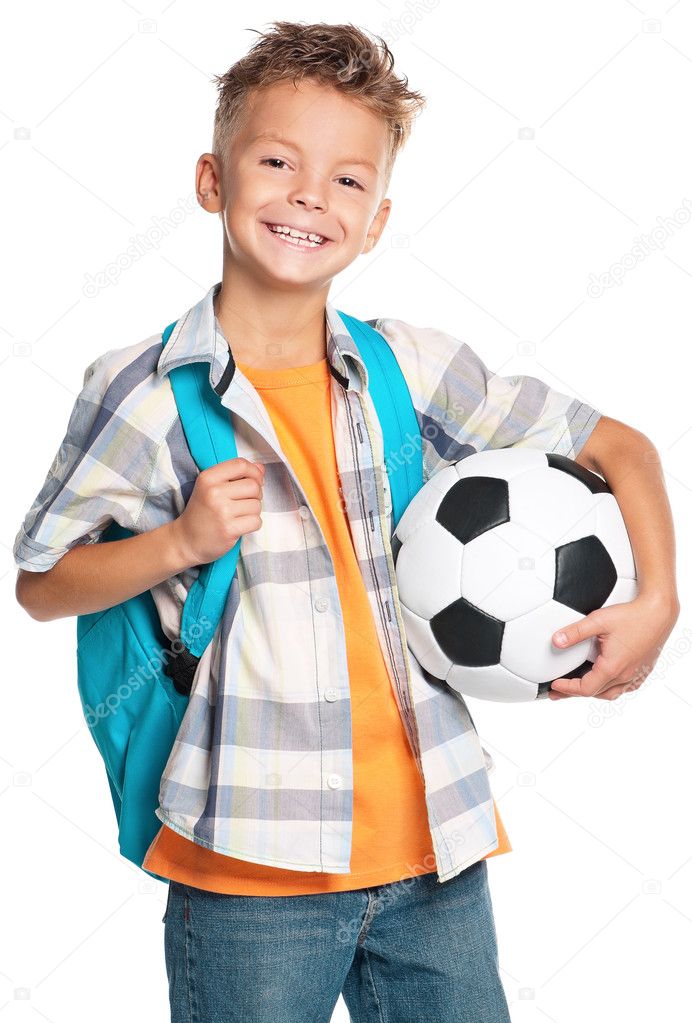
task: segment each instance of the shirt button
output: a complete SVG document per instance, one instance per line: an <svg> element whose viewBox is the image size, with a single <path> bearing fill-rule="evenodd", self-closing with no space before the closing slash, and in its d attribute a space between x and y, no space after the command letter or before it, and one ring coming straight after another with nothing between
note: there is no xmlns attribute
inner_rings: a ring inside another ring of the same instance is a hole
<svg viewBox="0 0 692 1023"><path fill-rule="evenodd" d="M310 515L310 510L308 506L302 505L299 509L299 514L303 519L307 519Z"/></svg>
<svg viewBox="0 0 692 1023"><path fill-rule="evenodd" d="M314 605L317 611L322 612L326 611L329 605L328 599L323 597L319 597L314 601Z"/></svg>
<svg viewBox="0 0 692 1023"><path fill-rule="evenodd" d="M337 689L333 687L330 687L325 690L325 699L330 702L336 701L338 697Z"/></svg>
<svg viewBox="0 0 692 1023"><path fill-rule="evenodd" d="M330 774L327 778L327 782L328 786L332 789L340 788L342 784L342 777L338 774Z"/></svg>

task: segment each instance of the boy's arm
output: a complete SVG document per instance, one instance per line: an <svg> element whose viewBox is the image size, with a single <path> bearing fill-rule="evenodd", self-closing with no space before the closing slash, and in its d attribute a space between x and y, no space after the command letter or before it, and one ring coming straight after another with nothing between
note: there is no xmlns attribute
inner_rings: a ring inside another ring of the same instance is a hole
<svg viewBox="0 0 692 1023"><path fill-rule="evenodd" d="M264 465L236 457L218 463L199 473L185 510L176 518L148 531L122 540L78 545L63 554L52 568L40 572L20 571L16 592L17 599L33 618L43 621L74 615L88 614L112 607L191 567L215 561L228 551L242 535L260 528L264 473Z"/></svg>
<svg viewBox="0 0 692 1023"><path fill-rule="evenodd" d="M116 605L191 567L192 563L180 539L177 519L148 532L122 540L76 546L61 557L52 568L44 572L19 571L16 586L16 599L32 618L40 622L96 612Z"/></svg>
<svg viewBox="0 0 692 1023"><path fill-rule="evenodd" d="M216 560L232 547L240 535L259 528L263 468L242 458L228 459L197 474L189 500L183 501L182 481L171 471L167 446L158 424L170 423L177 410L172 391L168 392L168 406L154 406L146 380L129 371L130 349L107 351L87 368L62 441L40 489L14 539L13 554L19 573L15 590L18 602L37 620L45 621L67 616L87 614L110 608L189 568ZM116 541L97 542L112 521L137 535ZM135 390L139 386L144 407L140 411Z"/></svg>
<svg viewBox="0 0 692 1023"><path fill-rule="evenodd" d="M635 557L639 593L666 608L677 617L680 605L677 590L674 526L671 509L667 495L661 462L657 449L648 437L633 427L603 414L575 461L605 478L617 501L623 516Z"/></svg>
<svg viewBox="0 0 692 1023"><path fill-rule="evenodd" d="M37 621L102 610L149 588L180 570L185 560L176 539L179 527L170 528L181 508L164 517L164 510L175 503L170 481L159 476L158 466L161 436L155 432L157 417L152 417L152 434L145 429L130 390L123 385L123 353L112 349L88 365L62 440L39 491L17 532L12 553L19 571L15 593L19 603ZM102 544L96 542L112 521L137 534L131 538ZM155 528L168 523L169 529Z"/></svg>
<svg viewBox="0 0 692 1023"><path fill-rule="evenodd" d="M575 461L605 477L620 507L634 553L639 595L634 600L601 608L554 633L553 642L562 649L595 635L599 638L600 651L592 669L581 678L556 680L552 683L550 699L560 699L571 696L590 696L611 701L626 692L638 689L652 670L679 615L680 609L676 580L674 527L659 455L649 438L637 430L609 417L602 416ZM565 636L564 642L558 639L560 632Z"/></svg>

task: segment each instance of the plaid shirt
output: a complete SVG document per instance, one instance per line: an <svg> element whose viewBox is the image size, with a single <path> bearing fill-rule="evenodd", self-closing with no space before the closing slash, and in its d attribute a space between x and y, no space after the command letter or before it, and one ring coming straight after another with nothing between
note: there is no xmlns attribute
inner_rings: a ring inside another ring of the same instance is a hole
<svg viewBox="0 0 692 1023"><path fill-rule="evenodd" d="M176 366L200 360L209 362L209 380L231 414L239 456L266 463L261 528L242 536L238 567L219 628L199 663L188 707L161 780L158 818L178 833L210 849L258 863L305 871L349 873L353 790L350 701L345 638L332 559L319 524L280 446L269 416L255 388L236 366L212 308L219 283L182 316L163 351L160 332L136 344L107 351L88 366L61 446L14 542L15 563L27 571L47 571L74 545L96 542L112 519L138 534L160 526L182 513L198 473L184 437L167 373ZM407 649L391 548L391 498L383 461L382 435L368 388L366 368L334 305L326 303L327 357L331 375L331 412L343 502L392 688L423 782L439 882L451 878L498 846L488 771L493 768L462 697L423 671ZM387 337L405 376L421 427L425 480L444 467L479 450L520 445L576 457L601 415L595 409L528 376L503 377L490 371L468 345L443 332L391 319L367 321ZM181 608L199 565L152 588L164 631L171 641L179 635Z"/></svg>

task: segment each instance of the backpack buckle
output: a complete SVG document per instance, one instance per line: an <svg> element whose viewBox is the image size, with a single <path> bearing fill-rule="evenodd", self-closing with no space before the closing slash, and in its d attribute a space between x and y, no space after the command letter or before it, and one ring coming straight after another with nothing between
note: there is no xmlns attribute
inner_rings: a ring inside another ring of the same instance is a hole
<svg viewBox="0 0 692 1023"><path fill-rule="evenodd" d="M163 669L164 673L171 679L177 692L186 696L190 695L195 673L200 659L192 653L184 646L183 649L168 660Z"/></svg>

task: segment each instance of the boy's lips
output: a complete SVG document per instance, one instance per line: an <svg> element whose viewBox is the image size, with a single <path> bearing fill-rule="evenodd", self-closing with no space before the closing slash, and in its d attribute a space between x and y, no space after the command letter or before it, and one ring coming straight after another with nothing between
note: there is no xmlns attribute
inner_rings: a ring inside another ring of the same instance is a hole
<svg viewBox="0 0 692 1023"><path fill-rule="evenodd" d="M278 244L284 248L291 248L292 250L307 253L325 249L330 244L332 240L318 232L307 229L295 227L295 230L299 230L306 234L313 234L323 239L321 243L311 243L310 239L305 239L293 237L285 232L278 232L271 229L280 226L290 227L293 225L276 224L272 222L263 222L267 232L275 238Z"/></svg>

